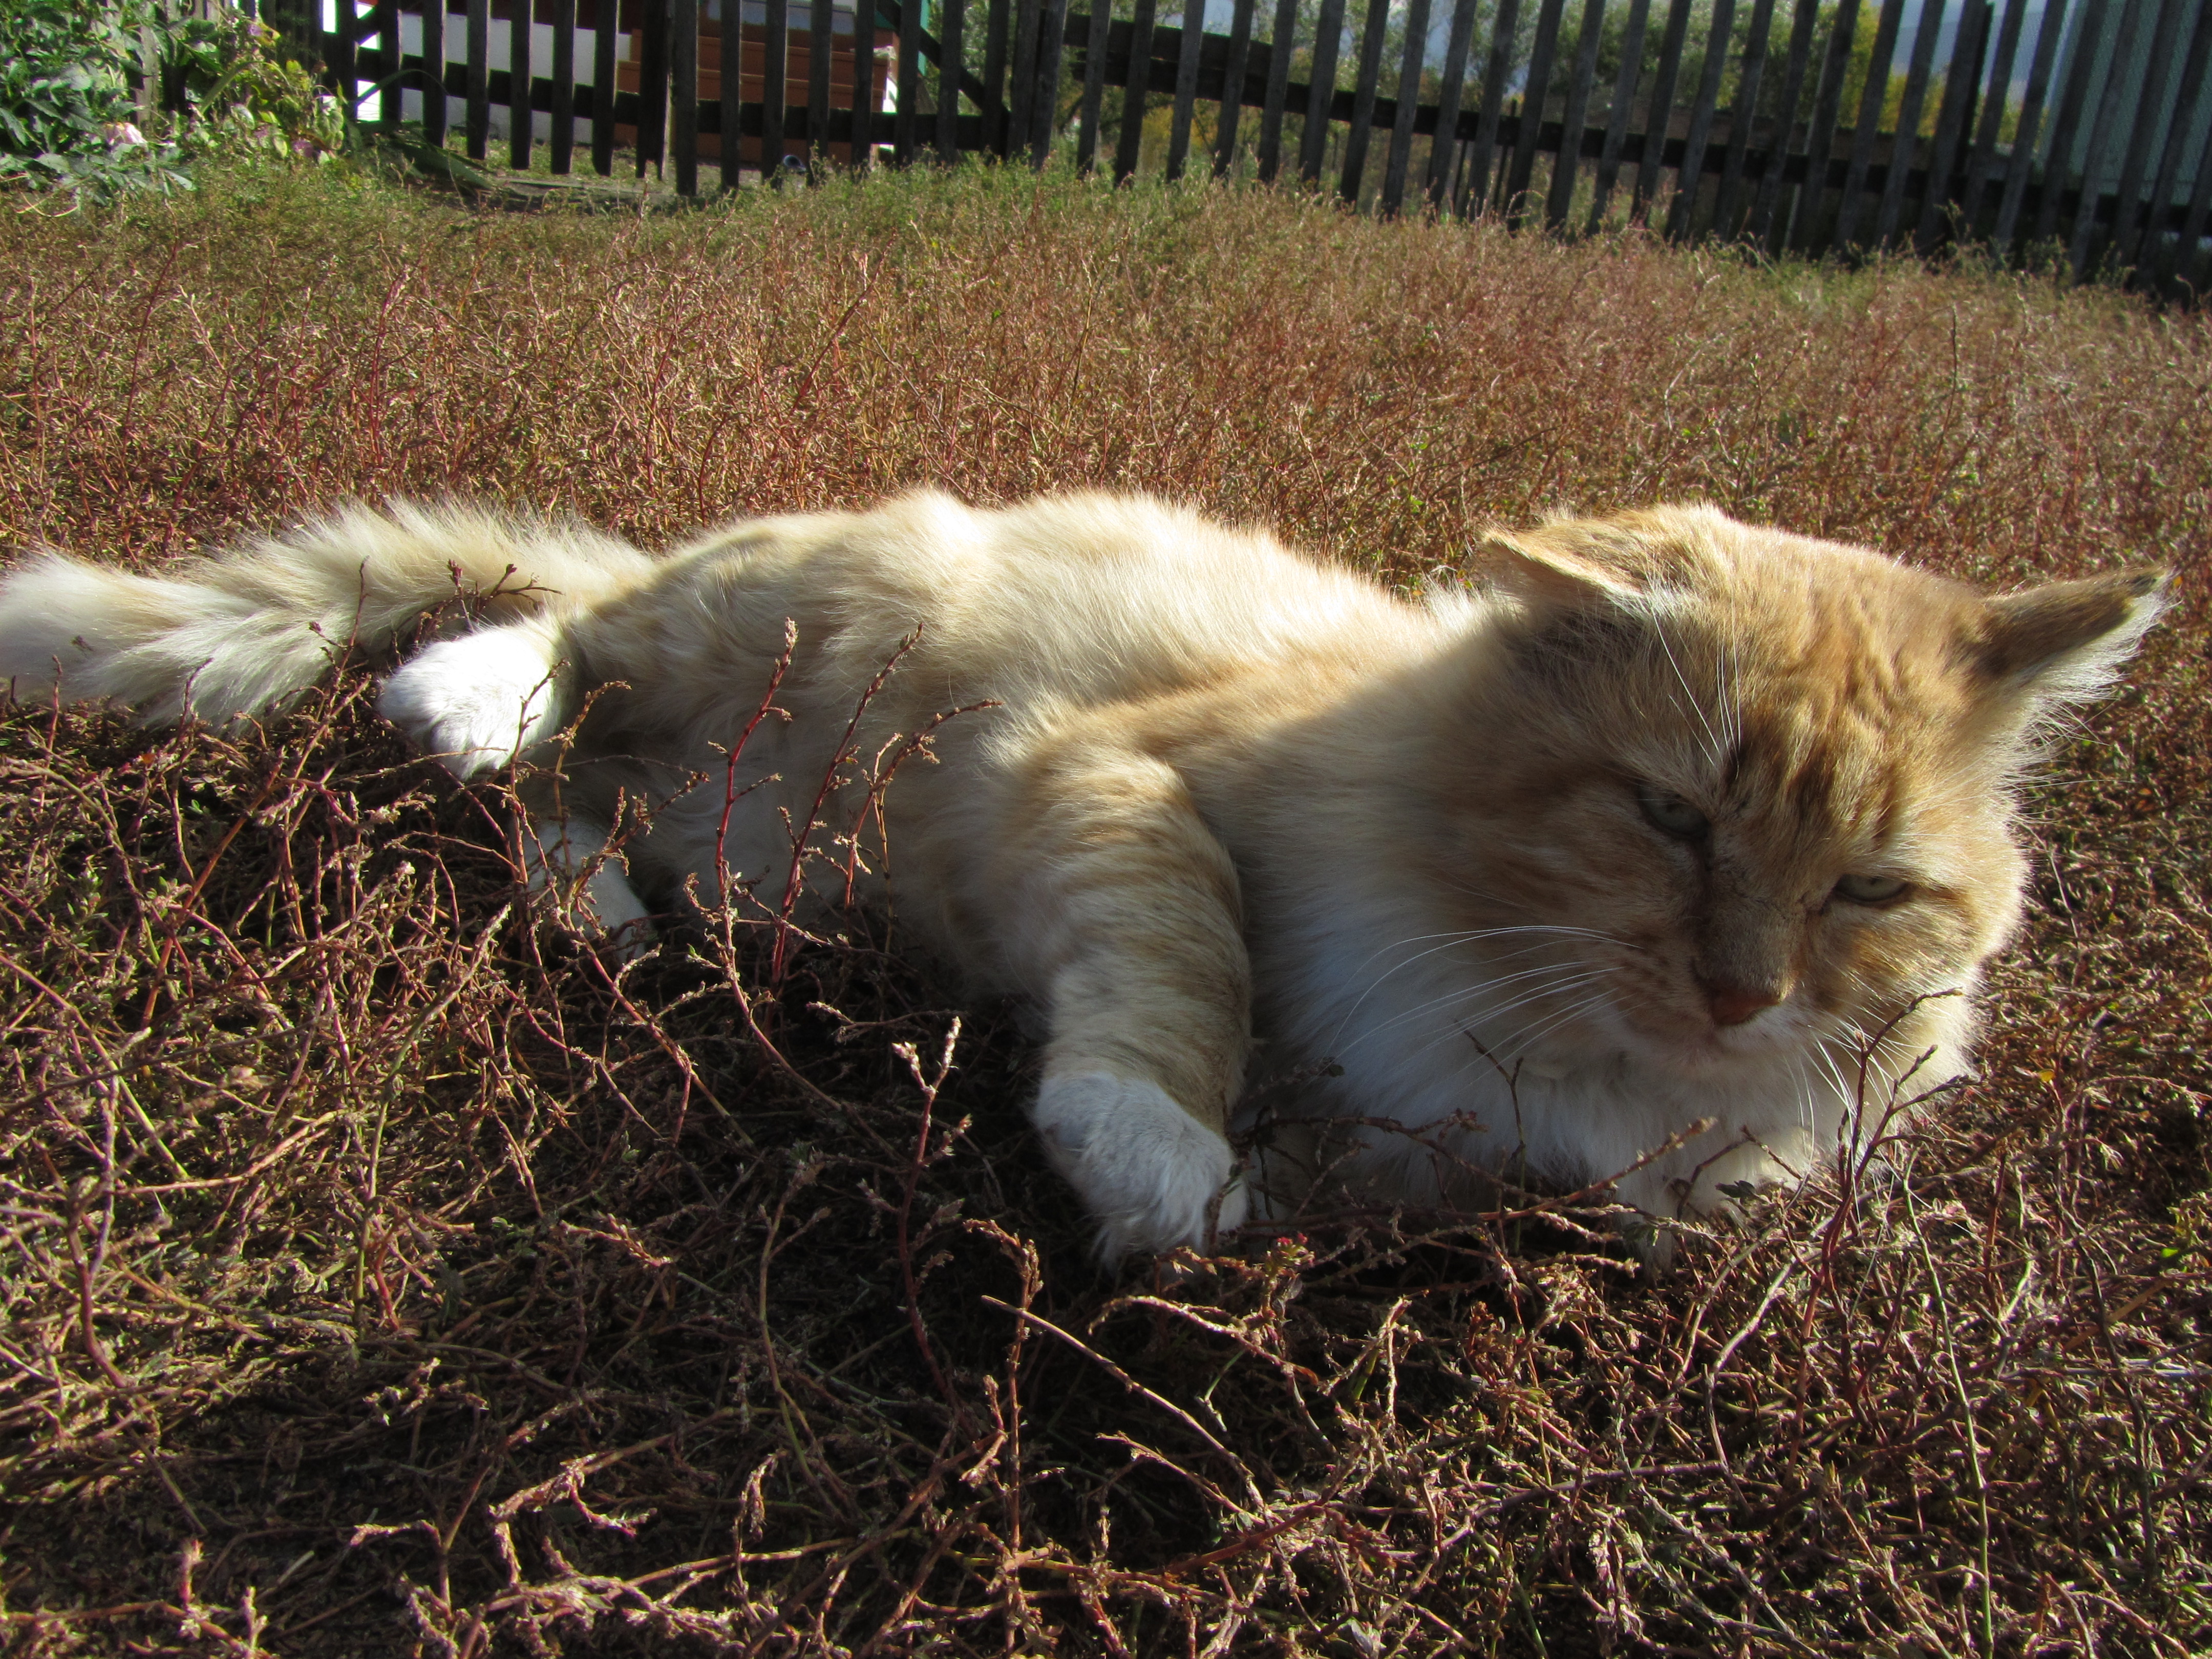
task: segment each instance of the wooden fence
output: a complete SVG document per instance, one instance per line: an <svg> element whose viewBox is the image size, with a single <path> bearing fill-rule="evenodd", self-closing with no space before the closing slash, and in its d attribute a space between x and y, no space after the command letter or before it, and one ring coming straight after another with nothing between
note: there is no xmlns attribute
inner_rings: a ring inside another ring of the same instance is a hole
<svg viewBox="0 0 2212 1659"><path fill-rule="evenodd" d="M876 0L860 51L851 1L751 0L738 15L740 74L721 75L724 23L713 0L471 0L449 16L436 0L338 0L336 29L317 0L264 0L264 15L311 39L334 86L356 88L365 118L419 118L441 143L454 105L471 155L488 155L495 107L502 112L510 162L528 164L543 112L554 173L568 172L580 133L602 174L622 146L696 194L702 161L740 135L740 170L769 158L774 178L827 158L860 167L983 153L1039 166L1061 151L1079 168L1306 181L1380 213L1492 214L1568 234L1632 218L1678 240L1735 240L1807 254L1981 243L2008 259L2055 248L2075 277L2110 267L2166 293L2192 295L2207 276L2204 240L2212 181L2212 0L1355 0L1265 1L1186 0L1170 25L1155 0Z"/></svg>

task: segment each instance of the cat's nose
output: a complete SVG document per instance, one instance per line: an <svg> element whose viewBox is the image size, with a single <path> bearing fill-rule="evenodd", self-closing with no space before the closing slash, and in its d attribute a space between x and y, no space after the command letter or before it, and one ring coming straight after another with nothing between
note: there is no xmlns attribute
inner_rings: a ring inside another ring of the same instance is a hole
<svg viewBox="0 0 2212 1659"><path fill-rule="evenodd" d="M1707 988L1711 1016L1717 1026L1730 1027L1743 1024L1765 1009L1779 1004L1786 994L1786 987L1747 987L1719 986Z"/></svg>

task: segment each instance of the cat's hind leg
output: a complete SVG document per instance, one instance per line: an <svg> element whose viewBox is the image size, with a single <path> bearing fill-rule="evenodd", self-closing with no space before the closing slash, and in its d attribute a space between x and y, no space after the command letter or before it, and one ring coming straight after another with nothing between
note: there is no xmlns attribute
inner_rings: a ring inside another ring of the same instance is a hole
<svg viewBox="0 0 2212 1659"><path fill-rule="evenodd" d="M1032 1115L1048 1157L1097 1220L1101 1256L1209 1243L1244 1220L1249 1199L1224 1127L1241 1081L1249 1040L1249 969L1242 936L1237 873L1171 768L1147 757L1111 751L1060 755L1032 770L1018 805L1016 883L1002 897L1006 934L1030 984L1046 988L1049 1030L1044 1078Z"/></svg>
<svg viewBox="0 0 2212 1659"><path fill-rule="evenodd" d="M544 908L559 927L593 943L605 945L618 959L628 960L644 954L653 945L650 913L630 884L626 860L611 844L611 830L595 820L574 811L541 813L526 808L521 816L520 830L526 878L533 908Z"/></svg>

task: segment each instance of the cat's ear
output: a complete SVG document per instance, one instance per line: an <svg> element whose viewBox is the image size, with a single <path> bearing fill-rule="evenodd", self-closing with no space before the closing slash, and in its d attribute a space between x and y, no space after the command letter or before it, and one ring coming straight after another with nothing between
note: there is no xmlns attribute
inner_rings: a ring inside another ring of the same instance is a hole
<svg viewBox="0 0 2212 1659"><path fill-rule="evenodd" d="M2045 704L2077 701L2094 696L2108 684L2164 607L2168 583L2166 572L2145 568L2036 587L1984 600L1970 647L1977 666L1999 692Z"/></svg>
<svg viewBox="0 0 2212 1659"><path fill-rule="evenodd" d="M1492 532L1476 552L1477 561L1498 586L1524 599L1570 605L1636 598L1644 591L1639 575L1625 557L1626 545L1592 532L1602 527L1587 522L1557 524L1522 532Z"/></svg>

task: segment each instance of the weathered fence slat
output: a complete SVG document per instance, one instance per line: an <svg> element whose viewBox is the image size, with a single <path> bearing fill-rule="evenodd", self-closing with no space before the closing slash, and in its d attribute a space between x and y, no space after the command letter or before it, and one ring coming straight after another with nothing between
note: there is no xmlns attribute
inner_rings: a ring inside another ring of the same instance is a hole
<svg viewBox="0 0 2212 1659"><path fill-rule="evenodd" d="M1242 108L1245 103L1255 0L1235 0L1230 43L1224 70L1224 100L1219 114L1212 173L1217 179L1227 179L1234 167ZM1093 0L1099 12L1106 10L1103 0ZM1428 0L1414 0L1425 12Z"/></svg>
<svg viewBox="0 0 2212 1659"><path fill-rule="evenodd" d="M1409 0L1406 21L1406 39L1398 76L1397 105L1379 203L1385 216L1395 216L1401 211L1409 168L1427 40L1430 0ZM1437 128L1437 143L1443 142L1443 128Z"/></svg>
<svg viewBox="0 0 2212 1659"><path fill-rule="evenodd" d="M873 82L873 43L872 11L864 2L854 8L854 31L851 69L849 164L855 173L864 175L872 164L875 132ZM994 0L994 13L1004 0Z"/></svg>
<svg viewBox="0 0 2212 1659"><path fill-rule="evenodd" d="M1431 205L1440 211L1445 204L1459 149L1456 140L1466 70L1471 47L1477 0L1457 0L1449 35L1441 87L1438 118L1431 140L1427 189Z"/></svg>
<svg viewBox="0 0 2212 1659"><path fill-rule="evenodd" d="M2030 0L2008 0L1988 73L1989 95L1983 100L1973 141L1966 165L1960 232L1963 236L1977 235L1995 167L1996 151L2008 105L2013 70Z"/></svg>
<svg viewBox="0 0 2212 1659"><path fill-rule="evenodd" d="M637 126L638 171L641 178L647 165L662 165L666 159L672 101L670 0L646 0L641 16L639 84L641 103ZM693 118L696 124L696 77L692 88Z"/></svg>
<svg viewBox="0 0 2212 1659"><path fill-rule="evenodd" d="M443 77L446 58L445 34L446 0L434 0L426 7L422 20L422 35L424 70L417 79L422 97L424 137L432 147L443 149L447 137L448 116Z"/></svg>
<svg viewBox="0 0 2212 1659"><path fill-rule="evenodd" d="M1301 149L1300 174L1309 183L1318 181L1323 167L1342 31L1345 0L1321 0Z"/></svg>
<svg viewBox="0 0 2212 1659"><path fill-rule="evenodd" d="M1905 0L1883 0L1865 82L1852 131L1852 143L1835 226L1828 242L1832 247L1853 248L1863 196L1869 179L1875 148L1879 136L1879 116L1886 98Z"/></svg>
<svg viewBox="0 0 2212 1659"><path fill-rule="evenodd" d="M553 0L550 120L549 165L554 175L566 175L572 172L575 118L575 69L574 61L576 0ZM443 0L428 0L428 9L436 10Z"/></svg>
<svg viewBox="0 0 2212 1659"><path fill-rule="evenodd" d="M1112 13L1109 0L1092 0L1085 51L1085 74L1080 106L1077 160L1079 169L1086 173L1095 170L1104 87Z"/></svg>
<svg viewBox="0 0 2212 1659"><path fill-rule="evenodd" d="M2177 86L2178 95L2165 148L2151 196L2155 210L2146 217L2144 240L2138 252L2124 255L2140 265L2149 266L2161 287L2169 275L2160 240L2173 200L2196 111L2206 91L2207 55L2212 55L2212 5L2200 9ZM2197 188L2203 191L2210 155L2198 167ZM2177 245L2176 252L2194 252L2194 240L2185 240Z"/></svg>
<svg viewBox="0 0 2212 1659"><path fill-rule="evenodd" d="M1808 250L1817 234L1830 178L1838 118L1848 76L1859 9L1859 0L1840 0L1822 65L1810 131L1806 170L1782 240L1784 246Z"/></svg>
<svg viewBox="0 0 2212 1659"><path fill-rule="evenodd" d="M1940 234L1944 211L1954 202L1953 184L1959 172L1960 153L1971 118L1994 9L1987 0L1966 0L1960 21L1935 133L1927 182L1913 243L1923 253L1933 251ZM1996 88L1996 100L2002 102L2003 88Z"/></svg>
<svg viewBox="0 0 2212 1659"><path fill-rule="evenodd" d="M788 0L765 0L762 119L759 155L760 176L764 184L781 186L786 142L789 33ZM730 0L725 9L721 73L725 88L734 80L741 84L743 63L742 9L736 0ZM726 120L720 139L725 188L736 185L739 179L741 131Z"/></svg>
<svg viewBox="0 0 2212 1659"><path fill-rule="evenodd" d="M1562 137L1555 159L1546 207L1546 223L1554 232L1564 228L1572 204L1589 98L1594 80L1607 0L1585 0L1562 120Z"/></svg>
<svg viewBox="0 0 2212 1659"><path fill-rule="evenodd" d="M921 83L921 18L922 8L920 0L906 0L901 9L896 33L896 50L893 143L895 164L902 167L910 166L916 158L919 138L919 96ZM1034 18L1037 0L1024 0L1024 18Z"/></svg>
<svg viewBox="0 0 2212 1659"><path fill-rule="evenodd" d="M940 49L939 60L937 144L939 162L949 167L957 162L959 153L959 123L958 110L964 59L964 0L944 0L939 33Z"/></svg>
<svg viewBox="0 0 2212 1659"><path fill-rule="evenodd" d="M1011 153L1011 112L1006 96L1006 81L1012 33L1010 0L989 0L986 27L984 82L987 93L984 101L986 149L1003 156Z"/></svg>
<svg viewBox="0 0 2212 1659"><path fill-rule="evenodd" d="M387 127L397 125L401 119L403 78L401 73L401 38L398 7L395 4L379 7L383 20L379 33L379 42L384 66L379 75L379 120Z"/></svg>
<svg viewBox="0 0 2212 1659"><path fill-rule="evenodd" d="M1632 113L1632 103L1643 55L1643 45L1647 28L1650 0L1632 0L1623 38L1621 59L1594 181L1593 200L1586 227L1587 234L1596 234L1602 227L1604 215L1616 183Z"/></svg>
<svg viewBox="0 0 2212 1659"><path fill-rule="evenodd" d="M1368 0L1355 81L1353 107L1339 188L1343 199L1355 204L1358 199L1376 106L1390 0Z"/></svg>
<svg viewBox="0 0 2212 1659"><path fill-rule="evenodd" d="M1739 232L1738 208L1753 131L1771 27L1774 0L1755 0L1747 33L1736 100L1730 116L1730 132L1710 230L1717 238L1733 239ZM1778 172L1788 152L1790 123L1786 111L1778 123L1778 131L1764 157L1768 170Z"/></svg>
<svg viewBox="0 0 2212 1659"><path fill-rule="evenodd" d="M809 20L809 76L806 137L808 166L817 172L829 159L828 127L832 101L834 13L832 0L811 0ZM859 50L859 20L855 18L855 52Z"/></svg>
<svg viewBox="0 0 2212 1659"><path fill-rule="evenodd" d="M2165 108L2168 70L2172 67L2184 9L2195 0L2164 0L2157 17L2147 63L2147 76L2136 104L2136 115L2118 181L2117 214L2109 246L2114 259L2132 263L2141 240L2136 225L2143 176L2149 165L2151 147Z"/></svg>
<svg viewBox="0 0 2212 1659"><path fill-rule="evenodd" d="M532 34L528 5L519 4L509 23L509 138L510 166L517 170L527 170L531 159L535 127L528 98L533 74L532 57Z"/></svg>
<svg viewBox="0 0 2212 1659"><path fill-rule="evenodd" d="M1506 82L1512 61L1520 0L1498 0L1476 131L1462 179L1455 210L1463 218L1482 211L1488 198L1492 156L1501 124Z"/></svg>
<svg viewBox="0 0 2212 1659"><path fill-rule="evenodd" d="M2094 100L2094 113L2083 159L2081 187L2069 243L2069 265L2076 279L2089 268L2097 236L2097 211L2105 159L2121 112L2119 98L2100 95ZM2116 88L2127 65L2132 63L2143 14L2153 0L2124 0L2118 33L2100 92Z"/></svg>
<svg viewBox="0 0 2212 1659"><path fill-rule="evenodd" d="M481 161L489 158L489 0L468 0L465 41L467 69L465 124L465 148L470 159Z"/></svg>
<svg viewBox="0 0 2212 1659"><path fill-rule="evenodd" d="M1647 222L1657 192L1690 14L1691 0L1672 0L1662 41L1661 54L1651 94L1645 103L1645 127L1632 206L1632 218L1638 222Z"/></svg>
<svg viewBox="0 0 2212 1659"><path fill-rule="evenodd" d="M1036 60L1036 80L1031 108L1031 160L1034 166L1042 169L1048 158L1057 122L1057 98L1066 23L1067 0L1046 0Z"/></svg>
<svg viewBox="0 0 2212 1659"><path fill-rule="evenodd" d="M1878 207L1874 239L1876 246L1888 246L1899 228L1907 183L1917 152L1921 117L1932 69L1936 40L1946 8L1946 0L1923 0L1916 30L1907 77Z"/></svg>
<svg viewBox="0 0 2212 1659"><path fill-rule="evenodd" d="M1261 183L1271 183L1277 175L1280 163L1281 136L1287 99L1288 76L1298 0L1279 0L1268 49L1270 53L1261 137L1255 159L1257 175Z"/></svg>
<svg viewBox="0 0 2212 1659"><path fill-rule="evenodd" d="M2177 276L2185 281L2191 276L2197 261L2201 241L2207 227L2208 213L2212 213L2212 131L2208 131L2197 168L2194 185L2173 255Z"/></svg>
<svg viewBox="0 0 2212 1659"><path fill-rule="evenodd" d="M2048 151L2044 184L2031 236L2036 243L2045 243L2058 234L2063 198L2069 183L2076 132L2089 95L2089 84L2103 32L2108 0L2085 0Z"/></svg>
<svg viewBox="0 0 2212 1659"><path fill-rule="evenodd" d="M669 148L674 165L678 193L689 198L697 195L699 15L698 0L670 0L669 83ZM725 162L735 174L737 133L726 134L729 149Z"/></svg>
<svg viewBox="0 0 2212 1659"><path fill-rule="evenodd" d="M1139 158L1155 22L1155 0L1136 0L1120 134L1115 163L1115 183L1119 184L1134 173Z"/></svg>
<svg viewBox="0 0 2212 1659"><path fill-rule="evenodd" d="M2041 120L2057 52L2066 26L2067 0L2049 0L2033 57L1992 241L2002 253L2010 253L2023 206Z"/></svg>
<svg viewBox="0 0 2212 1659"><path fill-rule="evenodd" d="M1689 237L1701 185L1712 119L1717 106L1733 26L1735 0L1716 0L1696 97L1692 106L1668 221L1668 234L1677 238Z"/></svg>
<svg viewBox="0 0 2212 1659"><path fill-rule="evenodd" d="M1776 127L1744 232L1755 245L1772 247L1787 161L1796 147L1797 119L1819 9L1819 0L1797 0L1786 58L1782 90L1776 106Z"/></svg>
<svg viewBox="0 0 2212 1659"><path fill-rule="evenodd" d="M1545 107L1552 83L1559 33L1564 11L1564 0L1540 0L1538 18L1504 191L1504 205L1510 223L1520 224L1527 216L1528 194Z"/></svg>
<svg viewBox="0 0 2212 1659"><path fill-rule="evenodd" d="M1206 0L1186 0L1180 24L1180 40L1165 177L1170 180L1181 179L1187 161L1196 96Z"/></svg>

